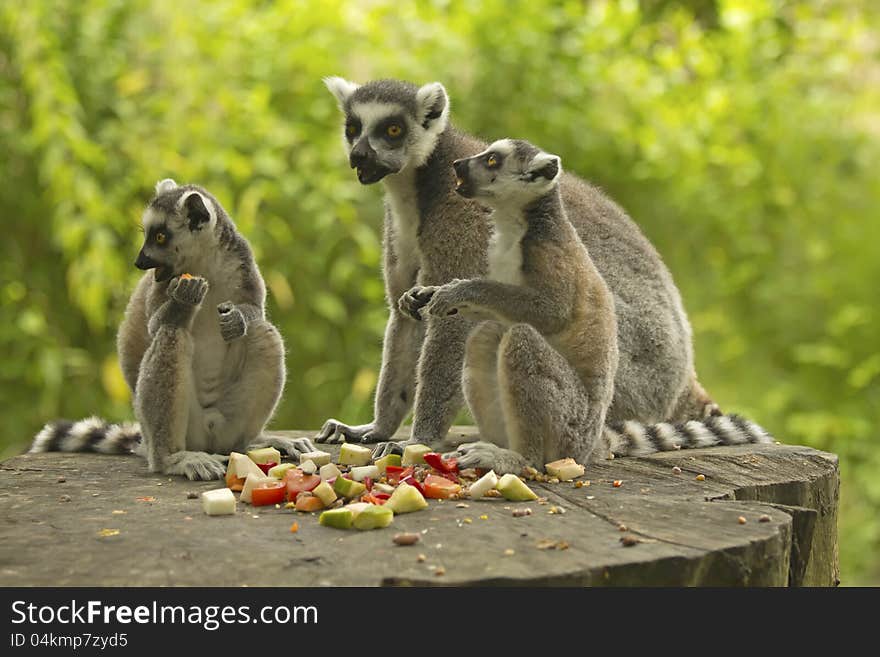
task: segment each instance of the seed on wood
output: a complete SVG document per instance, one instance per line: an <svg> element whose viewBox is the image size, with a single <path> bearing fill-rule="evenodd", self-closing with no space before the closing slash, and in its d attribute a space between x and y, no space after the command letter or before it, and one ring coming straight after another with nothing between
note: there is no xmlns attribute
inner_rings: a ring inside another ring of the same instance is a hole
<svg viewBox="0 0 880 657"><path fill-rule="evenodd" d="M187 499L198 499L199 495L198 493L193 491L189 491L186 495Z"/></svg>
<svg viewBox="0 0 880 657"><path fill-rule="evenodd" d="M627 525L621 524L618 526L618 530L622 532L624 532L628 531Z"/></svg>
<svg viewBox="0 0 880 657"><path fill-rule="evenodd" d="M559 541L556 546L556 549L561 550L565 550L569 548L570 544L566 541L562 540L564 541Z"/></svg>
<svg viewBox="0 0 880 657"><path fill-rule="evenodd" d="M677 474L675 475L681 474L682 471L680 467L678 466L674 466L672 469L673 474Z"/></svg>
<svg viewBox="0 0 880 657"><path fill-rule="evenodd" d="M420 553L417 557L417 562L423 563L422 562L426 561L426 555Z"/></svg>
<svg viewBox="0 0 880 657"><path fill-rule="evenodd" d="M472 523L472 519L469 517L465 517L462 522L466 524L470 524Z"/></svg>
<svg viewBox="0 0 880 657"><path fill-rule="evenodd" d="M445 575L446 571L444 567L440 566L438 566L434 571L435 576L440 576Z"/></svg>
<svg viewBox="0 0 880 657"><path fill-rule="evenodd" d="M456 508L469 508L469 504L465 503L458 503L460 504L456 504Z"/></svg>
<svg viewBox="0 0 880 657"><path fill-rule="evenodd" d="M706 477L702 474L698 474L696 477L696 480L699 481L705 481Z"/></svg>
<svg viewBox="0 0 880 657"><path fill-rule="evenodd" d="M622 486L623 485L623 481L621 480L614 480L612 485L614 486L612 487L618 488Z"/></svg>
<svg viewBox="0 0 880 657"><path fill-rule="evenodd" d="M759 522L764 523L770 522L772 518L768 515L764 514L759 517Z"/></svg>
<svg viewBox="0 0 880 657"><path fill-rule="evenodd" d="M527 507L522 508L517 508L512 510L512 517L521 517L528 516L532 514L532 509Z"/></svg>
<svg viewBox="0 0 880 657"><path fill-rule="evenodd" d="M57 482L60 483L64 483L66 482L66 478L64 476L60 476L57 478Z"/></svg>
<svg viewBox="0 0 880 657"><path fill-rule="evenodd" d="M628 547L634 546L640 542L639 539L631 535L625 535L619 539L623 546Z"/></svg>
<svg viewBox="0 0 880 657"><path fill-rule="evenodd" d="M72 498L71 497L70 495L60 495L59 501L64 502L70 502Z"/></svg>
<svg viewBox="0 0 880 657"><path fill-rule="evenodd" d="M506 556L511 556L515 554L515 550L508 548L509 549L505 549L503 554Z"/></svg>
<svg viewBox="0 0 880 657"><path fill-rule="evenodd" d="M417 533L412 533L408 532L406 533L401 533L395 534L392 540L396 545L405 546L414 545L420 541L420 535Z"/></svg>
<svg viewBox="0 0 880 657"><path fill-rule="evenodd" d="M747 520L744 516L739 516L737 520L739 524L746 524Z"/></svg>

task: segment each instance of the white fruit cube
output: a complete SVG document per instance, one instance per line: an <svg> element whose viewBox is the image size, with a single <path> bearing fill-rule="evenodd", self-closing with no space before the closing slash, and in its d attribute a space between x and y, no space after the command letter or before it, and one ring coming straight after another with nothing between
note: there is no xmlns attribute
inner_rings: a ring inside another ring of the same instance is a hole
<svg viewBox="0 0 880 657"><path fill-rule="evenodd" d="M223 488L203 492L201 496L202 500L203 509L206 514L210 516L235 514L236 508L236 500L232 491L228 488Z"/></svg>

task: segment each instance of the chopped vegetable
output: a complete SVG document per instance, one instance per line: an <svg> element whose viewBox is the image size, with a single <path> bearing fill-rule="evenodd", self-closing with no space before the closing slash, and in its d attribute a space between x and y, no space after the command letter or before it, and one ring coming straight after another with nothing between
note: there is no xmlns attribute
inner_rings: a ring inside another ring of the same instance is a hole
<svg viewBox="0 0 880 657"><path fill-rule="evenodd" d="M386 503L385 507L390 509L396 514L407 513L417 511L425 508L429 505L420 492L414 487L402 481L398 487Z"/></svg>
<svg viewBox="0 0 880 657"><path fill-rule="evenodd" d="M333 487L334 492L338 495L349 499L360 496L366 489L365 484L341 477L336 478Z"/></svg>
<svg viewBox="0 0 880 657"><path fill-rule="evenodd" d="M297 496L295 508L297 511L306 512L313 512L322 510L325 506L322 500L317 496L311 493L303 492Z"/></svg>
<svg viewBox="0 0 880 657"><path fill-rule="evenodd" d="M314 474L318 471L318 467L312 460L308 460L301 463L300 468L302 471L308 474Z"/></svg>
<svg viewBox="0 0 880 657"><path fill-rule="evenodd" d="M440 453L434 452L430 452L423 455L425 463L439 472L442 473L457 475L459 471L457 459L453 458L445 461Z"/></svg>
<svg viewBox="0 0 880 657"><path fill-rule="evenodd" d="M325 506L328 506L337 500L337 496L331 485L325 481L322 481L317 487L313 489L312 493L320 499Z"/></svg>
<svg viewBox="0 0 880 657"><path fill-rule="evenodd" d="M545 471L550 475L564 481L573 479L580 476L584 475L585 471L585 467L577 462L572 458L564 458L545 464Z"/></svg>
<svg viewBox="0 0 880 657"><path fill-rule="evenodd" d="M395 490L394 486L387 485L379 482L373 484L373 494L380 493L391 495Z"/></svg>
<svg viewBox="0 0 880 657"><path fill-rule="evenodd" d="M414 475L408 475L400 480L401 483L405 483L416 488L420 494L425 495L425 491L422 483L417 480Z"/></svg>
<svg viewBox="0 0 880 657"><path fill-rule="evenodd" d="M311 475L304 473L298 469L291 469L286 472L283 480L287 487L287 497L288 501L294 502L300 492L314 490L321 482L320 476L315 475Z"/></svg>
<svg viewBox="0 0 880 657"><path fill-rule="evenodd" d="M393 511L387 508L370 504L355 517L353 523L355 528L361 530L368 530L386 527L392 523L394 515Z"/></svg>
<svg viewBox="0 0 880 657"><path fill-rule="evenodd" d="M243 488L247 474L254 474L260 476L265 475L255 463L245 455L235 452L231 452L229 458L226 476L226 483L229 488L234 491L239 491Z"/></svg>
<svg viewBox="0 0 880 657"><path fill-rule="evenodd" d="M251 490L252 506L263 506L275 504L279 504L284 501L286 492L286 486L284 482L270 478L266 481L257 483Z"/></svg>
<svg viewBox="0 0 880 657"><path fill-rule="evenodd" d="M468 490L469 492L469 496L473 499L478 499L482 497L490 490L495 488L498 483L498 478L494 470L491 470L470 486Z"/></svg>
<svg viewBox="0 0 880 657"><path fill-rule="evenodd" d="M507 500L514 501L525 501L538 499L538 496L517 476L509 473L502 476L497 483L496 488Z"/></svg>
<svg viewBox="0 0 880 657"><path fill-rule="evenodd" d="M397 454L389 454L373 462L378 469L381 476L382 475L386 474L386 466L401 466L401 456Z"/></svg>
<svg viewBox="0 0 880 657"><path fill-rule="evenodd" d="M284 475L288 470L296 467L296 465L292 463L282 463L284 464L279 464L269 469L268 476L274 477L278 479L283 479Z"/></svg>
<svg viewBox="0 0 880 657"><path fill-rule="evenodd" d="M403 466L407 466L421 464L425 463L424 455L428 453L432 452L431 448L425 445L419 444L413 444L405 446L401 462Z"/></svg>
<svg viewBox="0 0 880 657"><path fill-rule="evenodd" d="M267 463L258 463L257 466L264 474L268 475L268 472L279 463L275 462L269 462Z"/></svg>
<svg viewBox="0 0 880 657"><path fill-rule="evenodd" d="M623 481L621 480L614 480L612 483L613 487L618 488L622 486L623 485Z"/></svg>
<svg viewBox="0 0 880 657"><path fill-rule="evenodd" d="M272 447L266 447L248 451L247 455L255 464L265 464L272 463L276 465L281 462L281 456L280 451Z"/></svg>
<svg viewBox="0 0 880 657"><path fill-rule="evenodd" d="M385 474L387 479L390 484L395 485L402 479L409 475L413 474L414 470L412 467L406 467L387 465Z"/></svg>
<svg viewBox="0 0 880 657"><path fill-rule="evenodd" d="M354 467L351 470L351 475L353 480L363 482L365 478L379 478L379 469L374 465L364 465L366 466Z"/></svg>
<svg viewBox="0 0 880 657"><path fill-rule="evenodd" d="M319 472L320 478L325 481L339 477L342 474L338 467L334 464L330 463L320 467Z"/></svg>
<svg viewBox="0 0 880 657"><path fill-rule="evenodd" d="M323 451L315 451L301 454L300 457L300 464L303 464L307 461L311 461L318 467L331 463L331 454Z"/></svg>
<svg viewBox="0 0 880 657"><path fill-rule="evenodd" d="M319 518L319 524L330 527L342 529L348 529L352 526L353 520L353 515L350 507L343 507L341 508L328 510L323 512Z"/></svg>
<svg viewBox="0 0 880 657"><path fill-rule="evenodd" d="M203 509L206 514L210 516L219 515L230 515L235 513L236 507L236 502L235 497L231 489L227 488L222 488L203 492L201 496Z"/></svg>
<svg viewBox="0 0 880 657"><path fill-rule="evenodd" d="M461 486L445 477L429 474L423 483L425 497L435 499L446 499L451 497L461 491Z"/></svg>
<svg viewBox="0 0 880 657"><path fill-rule="evenodd" d="M252 492L255 487L261 483L276 482L281 483L273 477L266 476L262 474L250 474L246 477L244 485L241 492L240 501L247 503L252 503Z"/></svg>
<svg viewBox="0 0 880 657"><path fill-rule="evenodd" d="M370 463L372 455L372 451L368 448L360 445L349 443L344 443L341 448L338 461L339 464L355 466L363 466Z"/></svg>

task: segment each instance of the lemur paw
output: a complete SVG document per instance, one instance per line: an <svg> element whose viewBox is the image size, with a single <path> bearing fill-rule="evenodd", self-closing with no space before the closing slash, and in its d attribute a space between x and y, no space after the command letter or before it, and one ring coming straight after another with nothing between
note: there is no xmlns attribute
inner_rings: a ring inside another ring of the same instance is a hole
<svg viewBox="0 0 880 657"><path fill-rule="evenodd" d="M176 277L169 283L168 290L168 294L171 298L180 303L193 306L199 306L207 293L209 285L206 279L196 276L187 278Z"/></svg>
<svg viewBox="0 0 880 657"><path fill-rule="evenodd" d="M246 335L247 329L247 324L243 314L230 300L217 305L219 321L221 335L226 342L230 342Z"/></svg>
<svg viewBox="0 0 880 657"><path fill-rule="evenodd" d="M444 458L456 458L461 469L478 468L487 470L492 469L498 474L514 473L518 474L527 464L525 459L519 454L508 449L502 448L490 442L480 441L460 445L455 451L444 454Z"/></svg>
<svg viewBox="0 0 880 657"><path fill-rule="evenodd" d="M434 293L438 288L435 286L415 286L403 294L398 301L398 308L404 315L420 322L423 318L421 311L430 301Z"/></svg>
<svg viewBox="0 0 880 657"><path fill-rule="evenodd" d="M407 441L397 442L392 441L380 442L374 449L372 455L374 461L390 454L397 454L402 455L405 447L412 444L417 444L412 440L405 440Z"/></svg>
<svg viewBox="0 0 880 657"><path fill-rule="evenodd" d="M431 316L441 318L456 315L461 312L470 310L470 305L462 301L460 297L459 288L460 284L465 282L455 279L435 290L430 299L423 310L423 314L426 313Z"/></svg>
<svg viewBox="0 0 880 657"><path fill-rule="evenodd" d="M326 421L321 430L314 438L316 442L321 443L336 444L348 441L351 442L374 443L386 440L389 435L376 429L375 422L361 425L348 425L332 418Z"/></svg>
<svg viewBox="0 0 880 657"><path fill-rule="evenodd" d="M224 478L227 468L224 462L229 458L218 454L209 454L205 452L182 451L171 454L164 459L163 473L173 475L184 475L190 480L214 480Z"/></svg>

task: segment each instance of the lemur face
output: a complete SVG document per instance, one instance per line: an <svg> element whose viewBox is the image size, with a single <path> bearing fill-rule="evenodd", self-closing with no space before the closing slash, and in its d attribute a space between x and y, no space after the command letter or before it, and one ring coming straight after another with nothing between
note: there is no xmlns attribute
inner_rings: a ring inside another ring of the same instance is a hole
<svg viewBox="0 0 880 657"><path fill-rule="evenodd" d="M213 240L213 229L216 224L216 213L212 200L192 185L178 186L172 179L165 179L156 184L156 196L149 204L143 215L144 243L134 264L141 270L154 269L155 282L162 282L185 272L200 260L200 254L209 253L210 244Z"/></svg>
<svg viewBox="0 0 880 657"><path fill-rule="evenodd" d="M559 157L542 151L526 141L503 139L493 143L484 151L470 158L458 160L453 163L457 181L455 191L462 196L479 200L490 206L509 205L523 205L547 193L556 184L561 173L561 162Z"/></svg>
<svg viewBox="0 0 880 657"><path fill-rule="evenodd" d="M447 126L449 102L444 86L437 82L418 87L409 83L392 80L373 81L361 86L337 77L325 78L325 84L335 97L345 117L344 138L351 168L356 169L359 182L366 185L380 181L386 176L397 173L407 168L416 168L423 165L435 147L437 139Z"/></svg>

